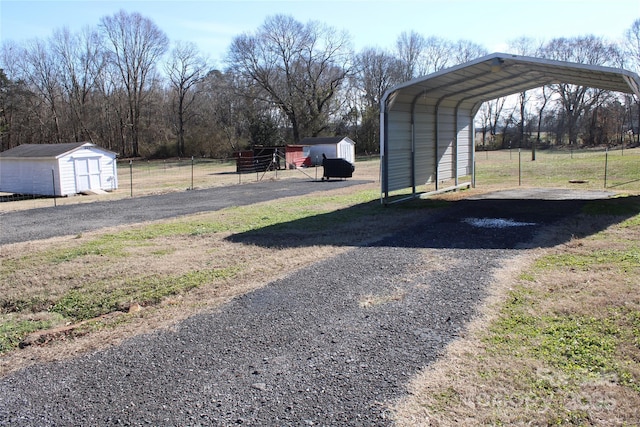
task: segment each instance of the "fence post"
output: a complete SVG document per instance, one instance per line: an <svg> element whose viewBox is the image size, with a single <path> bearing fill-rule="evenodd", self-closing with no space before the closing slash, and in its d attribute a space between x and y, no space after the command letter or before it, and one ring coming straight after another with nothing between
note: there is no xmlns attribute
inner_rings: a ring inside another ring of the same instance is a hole
<svg viewBox="0 0 640 427"><path fill-rule="evenodd" d="M192 156L191 161L191 190L195 189L194 188L194 156Z"/></svg>
<svg viewBox="0 0 640 427"><path fill-rule="evenodd" d="M607 186L607 182L608 166L608 146L605 151L605 161L604 180L604 187L606 190Z"/></svg>
<svg viewBox="0 0 640 427"><path fill-rule="evenodd" d="M519 186L521 186L522 176L522 169L521 152L521 148L519 148L518 151L519 169Z"/></svg>
<svg viewBox="0 0 640 427"><path fill-rule="evenodd" d="M132 169L132 160L129 161L130 171L130 197L133 197L133 186Z"/></svg>

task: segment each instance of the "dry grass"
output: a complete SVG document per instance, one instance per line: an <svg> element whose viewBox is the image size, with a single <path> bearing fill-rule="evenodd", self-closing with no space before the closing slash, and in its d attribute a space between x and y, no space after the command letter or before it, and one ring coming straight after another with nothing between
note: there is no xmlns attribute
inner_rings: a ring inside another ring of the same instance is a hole
<svg viewBox="0 0 640 427"><path fill-rule="evenodd" d="M465 336L449 345L445 356L424 370L410 384L408 396L397 403L394 409L398 426L519 425L638 425L640 421L640 296L638 292L640 270L640 215L623 223L612 226L599 234L571 241L549 249L530 250L500 270L482 314L468 327ZM545 236L540 236L541 242L565 231L562 224ZM595 219L586 217L587 228Z"/></svg>
<svg viewBox="0 0 640 427"><path fill-rule="evenodd" d="M483 310L461 338L450 345L445 355L410 382L410 395L398 402L393 411L398 425L638 425L640 418L640 371L640 303L637 290L640 267L636 257L640 233L639 216L591 237L573 239L558 247L528 250L499 271ZM123 278L147 276L178 276L201 270L223 268L229 273L184 292L167 295L153 303L133 299L123 302L116 313L72 325L75 329L66 329L68 320L45 310L17 311L7 316L47 322L58 328L48 342L5 353L0 358L0 375L39 362L62 359L116 344L132 336L175 325L179 321L203 310L213 310L223 303L304 266L401 227L417 217L413 209L394 209L392 215L374 211L349 223L349 232L342 233L340 242L289 230L286 239L309 239L297 245L265 246L229 239L235 231L213 231L206 233L161 234L152 238L107 246L102 252L85 252L55 261L55 254L83 247L130 229L124 227L41 241L2 246L2 281L0 293L5 300L35 299L52 300L74 289L83 289L89 283L106 283L106 289L117 289ZM585 372L567 365L552 347L542 352L545 337L535 333L554 321L563 327L573 326L566 319L579 319L591 338L605 346L613 339L615 352L603 354L606 368ZM375 180L372 184L322 193L322 208L327 212L363 203L348 197L355 192L374 197L379 188L377 161L357 163L355 178ZM224 211L139 226L138 233L151 226L170 227L189 221L212 224L227 221L234 215ZM539 238L552 242L557 234L577 233L576 224L582 224L585 236L598 216L582 216ZM504 187L487 172L474 190L439 196L441 200L453 200ZM366 295L361 301L363 309L404 299L400 286L378 295ZM499 152L485 163L478 157L479 171L500 170L508 154ZM19 210L33 208L32 201L1 204L0 209ZM78 197L63 199L67 203L104 200L100 197ZM217 178L236 184L237 176L221 173ZM126 189L106 197L130 197ZM548 183L555 187L572 187L559 181ZM254 207L268 210L276 201ZM609 328L599 335L598 324ZM445 269L443 259L433 263ZM638 194L637 182L630 189ZM155 188L152 192L173 191Z"/></svg>
<svg viewBox="0 0 640 427"><path fill-rule="evenodd" d="M398 229L411 220L412 211L396 216L379 206L376 200L378 184L373 182L353 188L333 190L309 195L314 211L294 200L281 199L255 205L130 226L115 227L78 235L1 246L0 283L0 326L30 324L38 330L23 341L27 347L6 352L0 358L0 375L36 363L63 358L115 344L124 339L159 328L170 327L182 319L204 310L212 310L221 303L248 292L307 265ZM357 209L355 222L347 224L339 236L296 230L295 225L284 230L264 228L254 238L256 243L262 238L273 244L265 245L229 239L245 228L244 222L252 223L283 212L302 216L338 210L373 199L376 209ZM377 162L365 163L358 168L360 179L377 179ZM116 298L125 289L124 297Z"/></svg>
<svg viewBox="0 0 640 427"><path fill-rule="evenodd" d="M235 173L236 169L235 163L230 162L210 161L199 160L194 163L193 174L190 160L174 161L136 161L131 168L127 162L119 162L118 167L118 189L101 195L81 195L55 198L38 198L0 203L0 212L5 212L45 207L60 206L71 204L86 203L161 194L186 190L211 188L234 185L262 180L282 179L320 179L322 175L322 167L296 170L288 170L269 171L265 173L251 173L239 175ZM355 179L370 179L375 181L379 180L379 161L357 161Z"/></svg>

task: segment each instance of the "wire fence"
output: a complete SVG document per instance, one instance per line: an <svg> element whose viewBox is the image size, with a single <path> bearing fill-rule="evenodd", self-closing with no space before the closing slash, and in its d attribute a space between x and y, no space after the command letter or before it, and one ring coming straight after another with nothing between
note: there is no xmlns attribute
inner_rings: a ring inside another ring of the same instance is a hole
<svg viewBox="0 0 640 427"><path fill-rule="evenodd" d="M272 162L272 157L257 157L240 161L233 159L181 159L150 161L129 161L121 162L118 166L118 185L120 191L128 191L130 196L135 196L173 191L190 190L237 184L268 179L281 179L301 175L298 171L285 169L284 162Z"/></svg>
<svg viewBox="0 0 640 427"><path fill-rule="evenodd" d="M477 151L475 156L476 184L477 188L493 188L522 186L591 189L640 192L640 148L620 150L587 150L553 149L539 150L534 154L529 150ZM101 196L98 200L109 200L124 198L241 184L266 180L301 178L312 180L322 180L323 167L290 168L283 156L264 155L239 162L235 159L214 159L192 158L160 160L118 160L118 189ZM0 194L0 200L19 203L0 203L0 211L17 210L95 201L96 198L78 196L57 198L22 195ZM358 157L354 178L379 180L379 156ZM429 191L436 189L432 183L420 190ZM460 181L470 181L473 177L460 177Z"/></svg>
<svg viewBox="0 0 640 427"><path fill-rule="evenodd" d="M513 149L509 150L476 152L476 185L530 186L596 189L612 189L640 191L640 148L633 149L599 150L557 149L539 150L535 152L528 150Z"/></svg>

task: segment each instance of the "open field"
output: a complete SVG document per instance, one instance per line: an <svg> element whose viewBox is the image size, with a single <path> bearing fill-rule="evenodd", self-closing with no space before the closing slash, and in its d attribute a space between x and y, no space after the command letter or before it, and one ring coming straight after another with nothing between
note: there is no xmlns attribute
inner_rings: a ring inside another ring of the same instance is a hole
<svg viewBox="0 0 640 427"><path fill-rule="evenodd" d="M117 343L127 337L157 328L168 328L180 320L252 290L297 269L401 229L460 198L492 190L519 186L518 161L511 152L478 153L477 164L477 189L420 200L390 208L379 206L378 161L357 162L355 178L374 180L372 184L316 193L304 199L284 199L187 217L39 241L1 246L0 274L0 373L7 373L30 364L59 359ZM555 248L532 248L499 272L484 312L448 350L447 354L411 382L410 395L395 406L395 419L399 425L497 425L502 424L633 425L640 422L640 299L638 292L640 272L640 150L610 153L610 186L622 196L614 204L590 201L580 215L537 237L550 240L557 232L576 236ZM524 161L522 186L603 189L604 153L539 153L536 162ZM289 246L269 247L239 243L228 237L247 231L263 229L267 240L271 232L304 243L305 251ZM175 176L156 187L148 183L149 194L191 187L189 173L180 183ZM322 213L334 212L339 226L334 233L323 233ZM52 203L45 200L4 203L11 210L29 209L34 202ZM238 177L221 168L215 182L238 183ZM295 221L306 218L311 225L315 216L318 222L312 230L295 228ZM60 199L65 202L104 200L88 196ZM615 224L594 235L600 221ZM130 197L122 188L108 197ZM277 179L283 179L300 171L286 171Z"/></svg>
<svg viewBox="0 0 640 427"><path fill-rule="evenodd" d="M634 190L638 188L640 177L640 148L610 151L606 157L604 151L538 150L535 161L531 161L531 151L507 150L476 153L476 182L478 189L485 191L507 187L546 187L576 189L605 189L605 171L606 175L606 188L618 191ZM216 160L173 160L162 161L120 162L118 168L119 189L105 195L95 196L78 196L53 199L49 198L0 203L0 212L51 206L128 198L179 191L226 186L265 180L298 178L309 179L321 179L322 167L293 170L283 170L237 175L235 163ZM357 161L354 178L379 181L379 159L374 157ZM436 187L432 184L420 187L418 191L431 191ZM460 181L471 181L471 176L460 177Z"/></svg>

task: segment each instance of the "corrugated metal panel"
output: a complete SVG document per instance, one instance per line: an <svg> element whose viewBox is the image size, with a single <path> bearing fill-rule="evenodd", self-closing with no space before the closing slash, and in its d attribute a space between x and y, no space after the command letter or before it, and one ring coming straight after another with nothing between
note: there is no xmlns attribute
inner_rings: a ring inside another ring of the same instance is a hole
<svg viewBox="0 0 640 427"><path fill-rule="evenodd" d="M438 181L472 173L473 167L473 117L482 102L552 83L562 82L640 95L640 77L636 74L625 70L533 58L500 53L496 53L482 58L403 83L388 91L383 97L381 105L381 147L383 151L383 162L382 191L395 191L422 184L434 178L437 158ZM411 126L412 114L415 121L414 133ZM415 142L415 152L411 147Z"/></svg>

